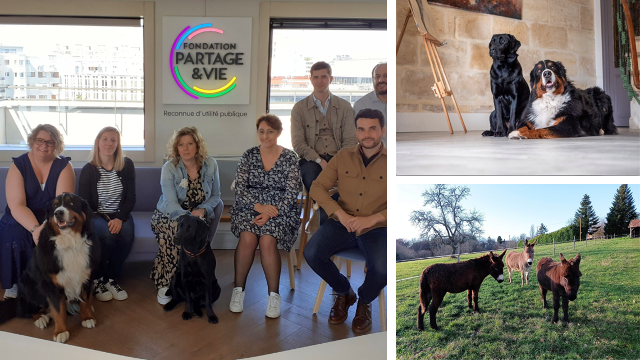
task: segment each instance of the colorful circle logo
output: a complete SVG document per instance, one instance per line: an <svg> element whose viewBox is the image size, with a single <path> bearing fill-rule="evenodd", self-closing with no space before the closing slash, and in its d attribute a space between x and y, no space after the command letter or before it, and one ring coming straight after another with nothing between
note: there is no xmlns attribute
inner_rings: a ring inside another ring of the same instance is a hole
<svg viewBox="0 0 640 360"><path fill-rule="evenodd" d="M220 88L212 90L202 89L196 86L191 87L187 85L181 76L178 67L174 63L175 54L186 39L190 40L199 34L207 32L214 32L222 34L225 32L221 29L213 28L211 23L205 23L192 28L189 26L182 30L175 40L171 49L170 58L170 62L171 70L174 80L181 90L194 99L198 99L198 96L209 98L219 97L228 93L236 87L235 82L237 78L233 77L226 85Z"/></svg>

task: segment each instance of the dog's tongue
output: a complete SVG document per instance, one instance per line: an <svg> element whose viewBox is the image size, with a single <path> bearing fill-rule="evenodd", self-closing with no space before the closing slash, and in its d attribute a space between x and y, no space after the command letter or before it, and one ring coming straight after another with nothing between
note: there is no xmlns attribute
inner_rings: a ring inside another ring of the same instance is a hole
<svg viewBox="0 0 640 360"><path fill-rule="evenodd" d="M63 227L67 226L67 222L66 222L62 221L64 222L59 222L58 225L59 227Z"/></svg>

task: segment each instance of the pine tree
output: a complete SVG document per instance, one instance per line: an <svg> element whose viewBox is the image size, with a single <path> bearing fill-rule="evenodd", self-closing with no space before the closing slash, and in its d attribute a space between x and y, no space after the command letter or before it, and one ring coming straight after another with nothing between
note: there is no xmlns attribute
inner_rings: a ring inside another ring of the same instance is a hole
<svg viewBox="0 0 640 360"><path fill-rule="evenodd" d="M497 241L498 244L502 244L503 240L501 237L502 236L498 236L496 241Z"/></svg>
<svg viewBox="0 0 640 360"><path fill-rule="evenodd" d="M547 227L542 223L541 224L538 230L538 235L543 235L547 233L548 231Z"/></svg>
<svg viewBox="0 0 640 360"><path fill-rule="evenodd" d="M604 230L607 235L628 234L630 221L638 218L633 198L629 187L625 184L622 184L616 192L614 199L607 215Z"/></svg>
<svg viewBox="0 0 640 360"><path fill-rule="evenodd" d="M586 238L588 232L593 226L598 224L599 220L592 206L589 195L585 194L580 204L580 208L576 212L574 216L574 220L572 225L574 229L574 233L582 238Z"/></svg>

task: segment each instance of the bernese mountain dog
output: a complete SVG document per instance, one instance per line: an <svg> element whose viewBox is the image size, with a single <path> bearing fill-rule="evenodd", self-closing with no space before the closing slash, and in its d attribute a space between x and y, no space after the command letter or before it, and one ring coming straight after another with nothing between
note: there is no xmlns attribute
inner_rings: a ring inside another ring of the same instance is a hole
<svg viewBox="0 0 640 360"><path fill-rule="evenodd" d="M518 139L563 138L617 134L617 129L614 124L611 98L598 87L589 88L585 90L577 89L567 77L565 69L561 62L546 60L536 63L530 74L530 83L531 91L527 108L522 115L517 129L509 134L509 138Z"/></svg>
<svg viewBox="0 0 640 360"><path fill-rule="evenodd" d="M94 239L91 232L91 211L89 205L76 194L64 193L54 199L49 210L34 253L27 268L19 280L17 299L8 299L0 303L0 323L16 316L33 318L37 327L44 329L52 317L55 323L53 341L64 343L69 339L69 332L66 326L67 305L77 302L79 306L83 328L93 328L96 324L93 314L92 299L93 274L99 263L99 242Z"/></svg>

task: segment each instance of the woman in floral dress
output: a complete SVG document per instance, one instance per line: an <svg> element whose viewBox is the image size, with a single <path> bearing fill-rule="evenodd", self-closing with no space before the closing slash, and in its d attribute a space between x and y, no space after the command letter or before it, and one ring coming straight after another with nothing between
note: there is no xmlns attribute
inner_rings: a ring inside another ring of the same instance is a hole
<svg viewBox="0 0 640 360"><path fill-rule="evenodd" d="M244 289L248 273L253 263L256 249L259 244L261 261L267 282L269 295L266 316L276 318L280 316L279 280L281 271L281 258L277 246L280 245L286 252L290 251L297 238L300 219L296 201L301 187L300 170L296 153L277 144L277 140L282 130L282 123L276 115L263 115L257 120L256 125L261 145L247 150L240 160L236 175L236 201L231 210L231 230L239 240L234 257L235 282L230 305L231 312L239 312L243 311Z"/></svg>
<svg viewBox="0 0 640 360"><path fill-rule="evenodd" d="M151 226L159 245L159 251L154 262L151 276L158 290L157 299L160 304L167 304L172 298L166 294L172 277L176 269L179 257L179 247L175 245L173 239L177 229L177 217L189 213L202 219L209 224L213 221L216 227L223 209L223 204L220 198L220 187L217 163L213 157L208 156L204 141L195 127L184 127L174 133L167 145L168 161L162 166L161 179L162 193L155 211L151 219Z"/></svg>

